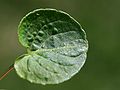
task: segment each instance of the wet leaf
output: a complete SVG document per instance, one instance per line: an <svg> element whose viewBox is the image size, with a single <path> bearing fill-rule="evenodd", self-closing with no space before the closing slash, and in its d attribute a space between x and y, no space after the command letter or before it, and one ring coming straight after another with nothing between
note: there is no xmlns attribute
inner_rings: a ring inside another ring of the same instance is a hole
<svg viewBox="0 0 120 90"><path fill-rule="evenodd" d="M53 9L38 9L31 12L24 17L20 23L18 30L19 40L23 46L27 48L29 52L16 60L14 66L17 73L20 77L26 79L31 82L34 83L46 85L44 84L57 84L65 81L69 79L77 73L81 68L85 62L86 58L86 54L88 49L88 43L86 39L86 35L79 23L66 13L62 11L60 11Z"/></svg>

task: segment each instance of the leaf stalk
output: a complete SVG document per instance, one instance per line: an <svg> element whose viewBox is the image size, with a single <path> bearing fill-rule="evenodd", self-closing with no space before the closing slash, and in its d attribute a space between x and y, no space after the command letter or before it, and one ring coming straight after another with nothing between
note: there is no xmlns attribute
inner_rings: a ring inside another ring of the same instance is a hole
<svg viewBox="0 0 120 90"><path fill-rule="evenodd" d="M7 71L0 77L0 81L1 80L5 77L14 69L14 65L11 65Z"/></svg>

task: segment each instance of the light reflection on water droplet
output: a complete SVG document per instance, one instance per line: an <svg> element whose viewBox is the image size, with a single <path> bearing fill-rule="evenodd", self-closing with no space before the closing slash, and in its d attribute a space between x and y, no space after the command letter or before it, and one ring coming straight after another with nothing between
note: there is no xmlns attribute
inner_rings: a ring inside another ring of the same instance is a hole
<svg viewBox="0 0 120 90"><path fill-rule="evenodd" d="M38 13L36 13L36 15L41 15Z"/></svg>

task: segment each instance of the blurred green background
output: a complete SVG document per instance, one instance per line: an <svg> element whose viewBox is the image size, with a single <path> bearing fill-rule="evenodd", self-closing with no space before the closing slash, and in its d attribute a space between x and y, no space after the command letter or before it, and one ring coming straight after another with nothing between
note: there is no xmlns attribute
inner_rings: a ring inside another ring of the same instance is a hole
<svg viewBox="0 0 120 90"><path fill-rule="evenodd" d="M28 13L29 12L37 8L46 8L46 7L59 9L64 11L68 13L72 16L79 22L81 23L87 34L87 38L89 41L89 48L88 57L86 62L84 66L79 73L75 75L72 79L63 83L56 85L45 85L47 86L33 84L29 83L29 82L18 77L15 71L12 71L7 77L0 81L0 89L11 90L120 90L120 60L119 56L120 44L120 0L0 0L0 76L3 74L14 61L16 57L26 52L24 48L22 47L18 41L17 32L17 27L22 17Z"/></svg>

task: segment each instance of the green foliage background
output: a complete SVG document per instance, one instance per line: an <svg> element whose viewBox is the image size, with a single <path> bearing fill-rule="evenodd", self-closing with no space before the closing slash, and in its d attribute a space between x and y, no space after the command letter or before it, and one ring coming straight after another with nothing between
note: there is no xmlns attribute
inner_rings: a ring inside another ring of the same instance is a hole
<svg viewBox="0 0 120 90"><path fill-rule="evenodd" d="M26 52L24 48L22 47L18 41L17 32L17 27L21 18L29 12L37 8L45 8L47 7L59 9L64 11L68 13L81 23L87 34L87 37L89 41L89 49L87 61L81 71L71 79L70 80L60 84L56 85L47 85L47 86L32 84L27 81L22 79L18 77L15 71L12 71L7 77L0 81L0 89L11 90L120 90L120 69L119 71L120 65L119 57L120 41L120 34L119 36L120 30L120 0L1 0L0 3L0 75L2 75L12 63L13 63L17 56L21 55L22 53Z"/></svg>

